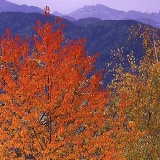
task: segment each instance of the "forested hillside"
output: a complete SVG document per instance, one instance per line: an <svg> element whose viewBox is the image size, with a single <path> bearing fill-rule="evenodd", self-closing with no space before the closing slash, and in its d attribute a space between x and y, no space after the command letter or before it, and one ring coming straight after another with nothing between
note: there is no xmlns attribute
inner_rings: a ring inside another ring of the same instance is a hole
<svg viewBox="0 0 160 160"><path fill-rule="evenodd" d="M110 61L110 51L118 47L123 47L124 49L124 54L129 54L132 50L135 54L136 52L136 57L139 58L143 55L142 46L140 42L140 38L137 42L134 38L129 40L128 39L130 35L130 29L131 25L138 26L139 22L134 21L130 20L117 20L119 21L113 20L101 20L89 18L87 19L83 19L75 22L71 22L67 20L63 19L63 21L66 25L65 30L64 28L65 39L67 42L67 39L76 39L83 38L85 37L87 41L86 48L89 52L91 54L93 54L97 52L100 53L100 58L97 64L98 68L104 67L104 63L107 61ZM13 34L19 34L23 37L30 36L35 33L33 33L32 27L36 22L39 18L43 23L47 21L52 22L58 17L52 16L50 16L46 18L42 14L36 13L32 13L10 12L3 12L5 13L0 13L0 22L1 20L0 35L1 35L5 32L6 28L11 28Z"/></svg>
<svg viewBox="0 0 160 160"><path fill-rule="evenodd" d="M135 21L104 21L96 19L84 19L74 22L52 16L35 13L28 14L19 12L15 13L0 13L1 28L0 33L0 132L0 159L23 160L98 160L160 160L160 103L160 41L159 30L155 28L141 24ZM111 75L110 82L104 85L109 80L105 79L107 75Z"/></svg>

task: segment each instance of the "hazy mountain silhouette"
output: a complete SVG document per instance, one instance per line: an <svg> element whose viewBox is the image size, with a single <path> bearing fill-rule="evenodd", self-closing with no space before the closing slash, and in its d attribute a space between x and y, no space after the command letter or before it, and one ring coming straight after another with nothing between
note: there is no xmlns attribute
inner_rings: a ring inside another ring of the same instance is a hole
<svg viewBox="0 0 160 160"><path fill-rule="evenodd" d="M24 4L25 5L20 5L10 2L6 0L0 0L0 12L8 12L6 11L19 12L17 11L21 12L30 13L32 12L43 13L43 10L37 7L33 6L28 6Z"/></svg>
<svg viewBox="0 0 160 160"><path fill-rule="evenodd" d="M106 6L101 4L96 4L98 5L87 5L82 8L80 8L76 10L69 14L65 15L62 14L56 11L52 13L53 15L61 17L69 20L70 21L75 21L81 19L92 17L93 18L97 18L103 20L136 20L143 23L149 24L155 27L160 27L160 12L158 13L150 13L150 14L138 12L136 11L130 11L126 12L110 8ZM43 13L43 9L39 8L34 6L20 5L10 2L6 0L0 0L0 12L9 12L7 11L16 12L21 12L30 13L32 12Z"/></svg>
<svg viewBox="0 0 160 160"><path fill-rule="evenodd" d="M52 13L52 15L59 16L59 17L63 16L63 14L57 11L56 11Z"/></svg>
<svg viewBox="0 0 160 160"><path fill-rule="evenodd" d="M125 19L131 20L135 20L148 24L152 25L156 27L160 27L160 12L158 13L144 13L136 11L130 11L126 12L113 9L101 4L96 4L98 5L87 5L82 8L76 10L69 14L67 15L74 18L78 20L81 19L91 17L98 18L102 20L127 20Z"/></svg>

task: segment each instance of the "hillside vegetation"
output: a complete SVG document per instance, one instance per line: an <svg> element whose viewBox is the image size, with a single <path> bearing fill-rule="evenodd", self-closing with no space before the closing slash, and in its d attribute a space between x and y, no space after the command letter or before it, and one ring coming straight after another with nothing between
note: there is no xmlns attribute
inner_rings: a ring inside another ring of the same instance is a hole
<svg viewBox="0 0 160 160"><path fill-rule="evenodd" d="M97 52L100 53L100 58L98 62L97 63L97 67L100 68L105 66L105 62L111 60L110 57L110 51L118 47L123 47L125 51L123 51L125 55L130 53L132 51L134 52L137 58L141 58L143 54L143 50L140 38L137 42L134 38L129 40L128 39L130 35L130 29L131 25L138 26L139 23L135 21L129 20L118 20L120 21L112 20L107 20L103 21L101 20L97 21L97 19L89 19L91 18L87 19L80 20L76 22L71 22L67 20L63 19L63 21L66 25L65 29L64 30L65 39L75 39L86 38L87 42L86 43L86 49L90 52L88 53L93 54ZM43 23L47 21L52 22L58 17L52 16L47 17L47 19L42 15L44 14L34 13L9 12L3 12L5 13L0 13L0 19L1 23L0 32L0 37L5 32L6 28L11 28L13 35L18 34L19 34L23 37L30 36L34 34L32 28L38 19L40 19Z"/></svg>
<svg viewBox="0 0 160 160"><path fill-rule="evenodd" d="M36 13L28 14L17 12L19 13L1 13L0 19L2 23L2 31L10 27L2 35L0 41L0 147L0 158L10 160L28 160L32 159L37 160L98 160L156 160L160 159L160 103L160 41L159 30L133 21L100 21L96 19L90 19L90 23L82 23L87 20L85 19L75 23L52 16L44 18L41 14ZM109 75L113 76L105 88L104 83Z"/></svg>

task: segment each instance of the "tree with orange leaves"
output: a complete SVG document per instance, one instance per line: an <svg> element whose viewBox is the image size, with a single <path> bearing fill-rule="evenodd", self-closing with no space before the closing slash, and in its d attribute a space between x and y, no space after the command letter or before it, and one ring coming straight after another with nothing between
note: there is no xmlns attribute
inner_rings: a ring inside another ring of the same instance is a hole
<svg viewBox="0 0 160 160"><path fill-rule="evenodd" d="M104 113L108 96L108 92L102 88L102 80L103 76L101 71L94 71L94 65L96 61L97 55L89 56L88 52L84 49L85 39L73 41L64 42L63 27L60 18L52 24L48 23L42 24L39 20L34 28L37 34L34 35L34 47L32 51L29 45L30 41L21 39L18 35L13 37L10 30L5 33L1 40L0 71L0 135L0 157L7 159L48 159L53 160L68 159L118 159L119 150L115 147L118 143L114 142L110 135L114 133L114 130L109 130L106 126L106 116ZM56 31L57 25L59 27Z"/></svg>

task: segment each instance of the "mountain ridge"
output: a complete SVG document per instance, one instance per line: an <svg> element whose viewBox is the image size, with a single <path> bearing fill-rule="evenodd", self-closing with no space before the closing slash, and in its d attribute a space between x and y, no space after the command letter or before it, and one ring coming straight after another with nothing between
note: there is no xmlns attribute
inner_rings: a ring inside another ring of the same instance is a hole
<svg viewBox="0 0 160 160"><path fill-rule="evenodd" d="M139 11L137 11L131 10L127 12L111 8L101 4L96 4L98 5L87 5L74 11L67 15L74 18L78 20L80 19L92 17L94 18L98 18L102 20L123 20L127 19L134 20L148 24L149 21L151 23L149 24L155 27L160 27L160 12L158 13L143 13Z"/></svg>
<svg viewBox="0 0 160 160"><path fill-rule="evenodd" d="M64 15L56 11L51 14L55 14L55 15L69 20L70 21L75 21L81 19L92 17L93 18L97 18L103 20L122 20L129 19L134 20L147 24L149 24L155 27L160 28L160 12L158 13L152 13L148 14L132 10L127 12L118 10L117 9L113 9L102 4L99 4L95 5L85 5L85 6L74 11L69 14L66 14ZM10 11L15 12L19 11L20 12L31 13L33 12L38 13L42 13L44 12L43 9L33 6L28 6L24 4L23 5L19 5L8 1L6 0L0 0L1 5L0 6L0 12L6 12Z"/></svg>
<svg viewBox="0 0 160 160"><path fill-rule="evenodd" d="M19 5L8 1L6 0L0 0L1 5L0 6L0 12L7 12L9 11L16 12L20 11L18 12L30 13L35 12L39 13L43 13L43 9L42 9L38 7L32 6L28 6L24 4L23 5Z"/></svg>
<svg viewBox="0 0 160 160"><path fill-rule="evenodd" d="M141 39L136 39L127 40L130 35L130 27L134 25L135 27L139 25L139 22L132 20L103 20L92 18L88 18L79 20L75 22L72 22L62 18L62 21L67 25L64 29L64 44L66 44L68 40L77 40L82 38L86 38L86 44L85 49L92 55L98 52L100 56L99 57L96 64L96 69L106 68L105 64L113 60L110 56L111 56L111 50L116 50L118 46L118 48L123 48L123 55L125 56L131 53L135 53L136 62L139 62L144 52ZM41 20L43 24L47 21L52 23L58 17L51 15L46 18L43 14L37 13L10 12L1 12L0 15L1 26L0 29L0 38L8 27L11 29L13 35L20 34L23 38L28 37L32 37L35 33L32 28L36 24L37 20ZM113 77L108 77L106 81L108 83ZM141 24L142 27L147 25ZM31 42L33 41L31 38ZM160 29L159 34L160 36Z"/></svg>
<svg viewBox="0 0 160 160"><path fill-rule="evenodd" d="M123 46L127 49L125 52L129 52L127 48L131 47L130 48L130 50L136 50L135 52L140 50L141 51L138 46L137 48L138 43L135 48L135 46L129 46L128 37L129 32L129 28L133 25L138 25L139 22L131 20L103 20L90 18L86 18L75 22L72 22L65 19L63 19L63 21L66 25L64 32L65 37L67 42L67 39L71 39L74 40L82 38L86 38L87 42L86 48L89 52L91 54L98 52L105 58L102 58L103 62L107 60L110 57L108 56L110 51L118 46L122 47ZM4 32L5 32L6 28L11 28L14 35L19 34L23 37L30 36L34 34L32 28L36 23L39 18L44 24L47 20L48 21L52 23L58 17L50 15L52 16L50 16L46 19L44 15L39 13L33 13L13 12L2 12L0 15L1 26L0 31L0 38Z"/></svg>

